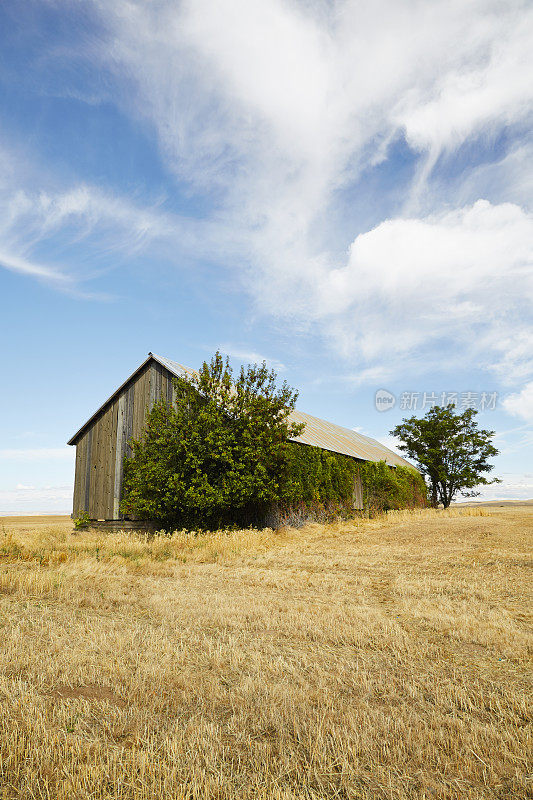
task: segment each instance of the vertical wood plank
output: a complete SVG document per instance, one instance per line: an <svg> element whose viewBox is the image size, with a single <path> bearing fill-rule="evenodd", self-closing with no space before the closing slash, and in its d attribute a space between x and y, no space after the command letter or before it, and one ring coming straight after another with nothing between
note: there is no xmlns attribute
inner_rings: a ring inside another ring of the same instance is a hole
<svg viewBox="0 0 533 800"><path fill-rule="evenodd" d="M117 409L116 442L115 456L114 475L113 512L113 519L121 519L120 502L122 490L123 470L123 461L125 453L125 439L126 417L127 392L123 392L119 397Z"/></svg>
<svg viewBox="0 0 533 800"><path fill-rule="evenodd" d="M87 442L87 432L85 432L76 446L79 453L79 473L76 471L76 483L78 484L77 497L77 502L74 508L74 514L76 515L80 512L86 511L85 488L86 486L86 464Z"/></svg>
<svg viewBox="0 0 533 800"><path fill-rule="evenodd" d="M354 484L354 507L359 510L363 510L363 491L361 475L358 469L355 477Z"/></svg>
<svg viewBox="0 0 533 800"><path fill-rule="evenodd" d="M125 421L124 434L124 444L123 446L125 455L129 458L132 452L131 449L130 441L133 435L133 425L134 405L135 385L132 383L128 389L126 399Z"/></svg>
<svg viewBox="0 0 533 800"><path fill-rule="evenodd" d="M148 376L149 384L149 409L151 409L154 403L157 398L156 396L157 366L153 361L149 366Z"/></svg>
<svg viewBox="0 0 533 800"><path fill-rule="evenodd" d="M133 414L133 436L136 440L141 438L142 433L146 416L146 411L150 401L150 374L148 366L139 377L135 383L134 403Z"/></svg>
<svg viewBox="0 0 533 800"><path fill-rule="evenodd" d="M167 380L166 391L166 400L169 405L173 405L173 386L172 375L167 370L166 375Z"/></svg>
<svg viewBox="0 0 533 800"><path fill-rule="evenodd" d="M100 503L102 480L102 473L100 460L100 442L101 444L100 430L101 418L98 416L93 425L92 435L91 456L91 517L95 519L100 519Z"/></svg>
<svg viewBox="0 0 533 800"><path fill-rule="evenodd" d="M81 453L80 440L76 445L75 473L74 486L73 498L72 517L76 517L79 509L80 499L81 468Z"/></svg>
<svg viewBox="0 0 533 800"><path fill-rule="evenodd" d="M85 458L85 488L84 507L84 511L90 515L91 503L91 461L92 439L92 426L88 431L86 435Z"/></svg>
<svg viewBox="0 0 533 800"><path fill-rule="evenodd" d="M118 412L118 400L116 397L110 406L106 432L106 477L105 500L105 519L114 519L114 490L117 436Z"/></svg>

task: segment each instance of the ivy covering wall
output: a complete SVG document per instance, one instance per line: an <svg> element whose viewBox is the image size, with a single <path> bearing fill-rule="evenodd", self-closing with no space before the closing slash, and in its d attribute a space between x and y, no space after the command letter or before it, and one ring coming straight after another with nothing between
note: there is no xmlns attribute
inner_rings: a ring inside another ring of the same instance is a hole
<svg viewBox="0 0 533 800"><path fill-rule="evenodd" d="M417 470L400 466L391 469L383 460L378 462L365 462L359 465L363 489L363 501L365 510L370 516L389 510L414 508L427 506L427 488L423 477Z"/></svg>
<svg viewBox="0 0 533 800"><path fill-rule="evenodd" d="M337 454L317 447L291 443L287 465L289 478L280 505L282 521L296 523L310 517L322 521L339 516L348 517L362 512L372 516L388 510L422 507L427 506L427 490L423 477L414 469L400 466L393 468L383 462L363 462L341 454ZM354 503L355 484L360 479L363 496L363 509L359 509Z"/></svg>
<svg viewBox="0 0 533 800"><path fill-rule="evenodd" d="M324 450L317 447L294 443L290 443L288 451L287 470L289 477L282 499L287 502L296 501L315 501L324 502L352 500L354 491L354 483L357 473L357 462L350 457Z"/></svg>

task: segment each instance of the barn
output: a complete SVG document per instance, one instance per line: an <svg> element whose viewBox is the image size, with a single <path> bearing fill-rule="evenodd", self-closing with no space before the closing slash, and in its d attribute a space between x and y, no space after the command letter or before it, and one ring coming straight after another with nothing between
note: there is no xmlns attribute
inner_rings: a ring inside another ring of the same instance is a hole
<svg viewBox="0 0 533 800"><path fill-rule="evenodd" d="M76 447L75 478L73 504L73 517L85 511L91 520L116 521L123 519L120 512L124 457L129 455L129 442L131 438L139 438L144 427L147 411L155 401L162 398L172 403L174 377L195 374L193 370L167 358L150 353L147 358L83 425L67 443ZM295 410L290 417L294 422L305 423L305 429L293 441L349 456L359 461L384 461L391 466L413 466L405 460L375 440L351 430L302 412ZM356 503L362 508L362 492L360 486L355 486Z"/></svg>

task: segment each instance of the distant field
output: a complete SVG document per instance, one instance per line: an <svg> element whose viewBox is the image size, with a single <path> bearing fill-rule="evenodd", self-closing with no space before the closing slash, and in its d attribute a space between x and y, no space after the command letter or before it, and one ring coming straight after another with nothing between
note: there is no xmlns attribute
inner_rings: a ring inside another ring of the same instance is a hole
<svg viewBox="0 0 533 800"><path fill-rule="evenodd" d="M469 502L458 503L454 504L454 507L488 507L493 506L510 507L533 506L533 499L529 499L527 500L503 500L477 501L473 500Z"/></svg>
<svg viewBox="0 0 533 800"><path fill-rule="evenodd" d="M532 797L527 761L531 748L530 580L533 506L494 507L454 508L449 511L399 512L384 519L282 530L148 538L133 534L73 533L69 518L0 518L0 798L163 800L178 798L317 800L324 798L408 800Z"/></svg>

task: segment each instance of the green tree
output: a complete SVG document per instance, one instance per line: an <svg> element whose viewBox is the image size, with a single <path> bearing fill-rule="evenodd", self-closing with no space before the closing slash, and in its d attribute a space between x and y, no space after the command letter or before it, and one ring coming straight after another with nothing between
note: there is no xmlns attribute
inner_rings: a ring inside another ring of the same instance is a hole
<svg viewBox="0 0 533 800"><path fill-rule="evenodd" d="M435 507L440 501L446 509L458 494L468 498L479 495L475 487L501 481L496 478L489 479L486 475L494 468L488 460L499 453L492 443L493 431L480 429L475 419L477 411L469 408L460 414L456 413L453 405L442 407L436 406L430 409L423 418L412 417L404 420L390 433L402 441L398 448L416 462L422 472L429 480L432 502Z"/></svg>
<svg viewBox="0 0 533 800"><path fill-rule="evenodd" d="M281 388L277 388L275 371L267 369L267 364L242 366L235 380L229 363L218 351L209 363L205 361L197 376L175 378L175 402L170 406L163 401L156 402L149 412L142 438L131 441L132 457L126 461L122 505L123 513L139 518L156 520L166 529L184 526L217 527L253 519L283 494L288 481L289 437L299 435L305 426L289 422L288 418L295 405L298 393L284 382Z"/></svg>

